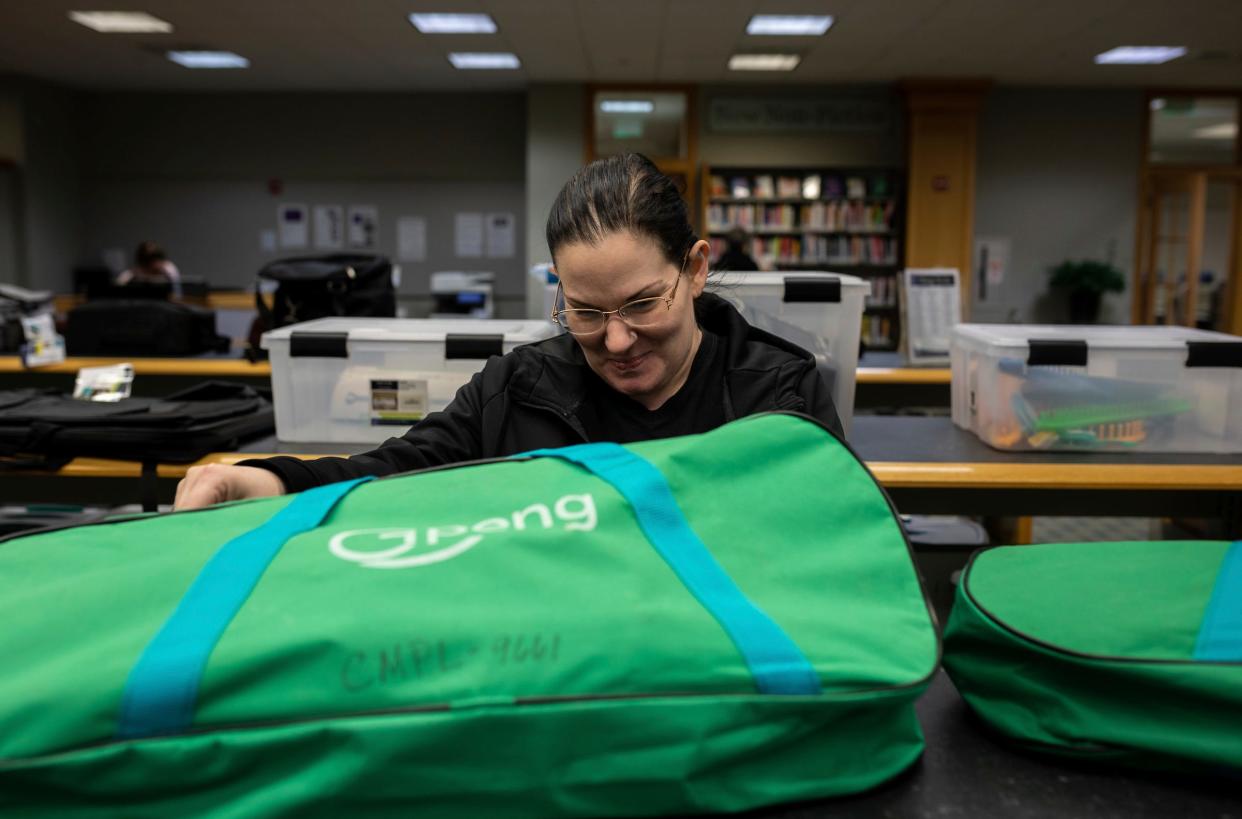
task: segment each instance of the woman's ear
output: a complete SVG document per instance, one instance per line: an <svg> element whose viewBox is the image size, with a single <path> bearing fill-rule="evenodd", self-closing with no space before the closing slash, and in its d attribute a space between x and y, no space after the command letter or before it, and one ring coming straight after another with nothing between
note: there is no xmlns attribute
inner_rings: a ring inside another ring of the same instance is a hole
<svg viewBox="0 0 1242 819"><path fill-rule="evenodd" d="M692 247L688 254L687 272L691 280L693 298L701 295L705 286L710 266L710 244L705 240L700 239Z"/></svg>

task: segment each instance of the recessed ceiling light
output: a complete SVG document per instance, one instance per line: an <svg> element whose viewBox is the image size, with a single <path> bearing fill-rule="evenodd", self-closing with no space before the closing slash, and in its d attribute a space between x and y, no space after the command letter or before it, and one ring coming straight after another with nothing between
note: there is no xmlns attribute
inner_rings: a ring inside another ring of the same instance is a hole
<svg viewBox="0 0 1242 819"><path fill-rule="evenodd" d="M1096 55L1093 61L1097 64L1161 64L1184 56L1187 52L1187 47L1155 46L1121 46Z"/></svg>
<svg viewBox="0 0 1242 819"><path fill-rule="evenodd" d="M753 15L749 22L746 31L747 35L804 36L812 36L823 35L832 25L835 19L831 16L797 15Z"/></svg>
<svg viewBox="0 0 1242 819"><path fill-rule="evenodd" d="M488 34L497 32L497 26L489 14L414 13L409 15L410 22L422 33L475 33Z"/></svg>
<svg viewBox="0 0 1242 819"><path fill-rule="evenodd" d="M144 12L118 11L71 11L67 14L71 20L100 33L171 33L174 27L169 23Z"/></svg>
<svg viewBox="0 0 1242 819"><path fill-rule="evenodd" d="M1235 139L1238 135L1238 124L1226 122L1215 125L1202 127L1194 130L1192 134L1194 138L1203 139L1211 139L1230 140Z"/></svg>
<svg viewBox="0 0 1242 819"><path fill-rule="evenodd" d="M654 102L650 100L604 100L600 102L600 111L607 113L652 113L654 110Z"/></svg>
<svg viewBox="0 0 1242 819"><path fill-rule="evenodd" d="M194 69L237 69L248 68L250 63L248 59L232 52L222 51L169 51L167 55L168 59L184 67Z"/></svg>
<svg viewBox="0 0 1242 819"><path fill-rule="evenodd" d="M738 54L730 57L728 64L728 69L738 71L792 71L800 62L800 55L774 54Z"/></svg>
<svg viewBox="0 0 1242 819"><path fill-rule="evenodd" d="M459 53L455 52L449 54L449 59L455 68L462 69L516 69L520 67L520 61L514 53Z"/></svg>

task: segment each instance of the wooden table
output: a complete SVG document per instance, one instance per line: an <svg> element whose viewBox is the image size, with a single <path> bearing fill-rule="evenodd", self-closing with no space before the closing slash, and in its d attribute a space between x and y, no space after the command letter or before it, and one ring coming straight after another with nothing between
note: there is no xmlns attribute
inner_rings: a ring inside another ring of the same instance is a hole
<svg viewBox="0 0 1242 819"><path fill-rule="evenodd" d="M1012 453L993 450L943 417L855 417L850 443L903 513L1014 516L1114 516L1214 518L1223 520L1232 536L1242 537L1242 455L1110 453ZM0 502L135 502L141 470L137 463L79 458L56 473L0 473ZM198 462L231 464L249 458L280 454L311 458L329 454L347 455L372 448L367 445L281 444L271 437L252 442L241 451L211 454ZM160 465L155 478L160 502L170 503L176 484L190 465Z"/></svg>
<svg viewBox="0 0 1242 819"><path fill-rule="evenodd" d="M29 387L56 389L67 393L72 391L76 374L83 367L107 366L126 363L134 365L133 394L146 397L161 397L209 380L226 380L239 382L266 389L270 388L271 367L267 361L252 363L235 354L229 357L209 356L186 358L121 358L71 357L60 363L30 369L24 368L18 356L0 356L0 381L6 389Z"/></svg>

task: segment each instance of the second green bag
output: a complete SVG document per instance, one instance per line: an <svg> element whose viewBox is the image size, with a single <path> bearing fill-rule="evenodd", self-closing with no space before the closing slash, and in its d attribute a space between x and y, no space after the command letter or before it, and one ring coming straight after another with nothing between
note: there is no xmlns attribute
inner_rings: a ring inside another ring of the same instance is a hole
<svg viewBox="0 0 1242 819"><path fill-rule="evenodd" d="M901 529L883 490L845 445L809 418L775 414L745 419L707 434L626 446L596 444L359 483L334 484L292 496L29 535L0 544L0 808L0 815L111 816L624 816L734 810L865 790L917 760L923 743L912 705L938 664L938 639Z"/></svg>
<svg viewBox="0 0 1242 819"><path fill-rule="evenodd" d="M1056 544L996 548L977 553L963 573L945 635L944 665L967 703L987 724L1025 747L1063 755L1141 767L1242 774L1242 542L1207 541Z"/></svg>

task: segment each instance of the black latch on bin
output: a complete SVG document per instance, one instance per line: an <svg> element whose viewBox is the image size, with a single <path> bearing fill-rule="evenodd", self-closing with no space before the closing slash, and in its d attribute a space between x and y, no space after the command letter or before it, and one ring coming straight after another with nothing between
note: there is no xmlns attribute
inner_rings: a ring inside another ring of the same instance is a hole
<svg viewBox="0 0 1242 819"><path fill-rule="evenodd" d="M1242 368L1242 342L1190 341L1186 343L1188 350L1186 367Z"/></svg>
<svg viewBox="0 0 1242 819"><path fill-rule="evenodd" d="M447 334L445 344L445 359L486 359L493 355L498 356L503 355L503 335L489 334Z"/></svg>
<svg viewBox="0 0 1242 819"><path fill-rule="evenodd" d="M784 287L783 302L788 303L839 303L841 299L841 284L839 279L835 277L825 277L792 276L784 278Z"/></svg>
<svg viewBox="0 0 1242 819"><path fill-rule="evenodd" d="M292 332L290 336L290 356L294 358L303 357L330 358L348 358L347 342L348 332L315 333Z"/></svg>
<svg viewBox="0 0 1242 819"><path fill-rule="evenodd" d="M1031 339L1028 343L1029 348L1027 362L1027 366L1086 366L1088 362L1088 346L1086 340L1069 340Z"/></svg>

